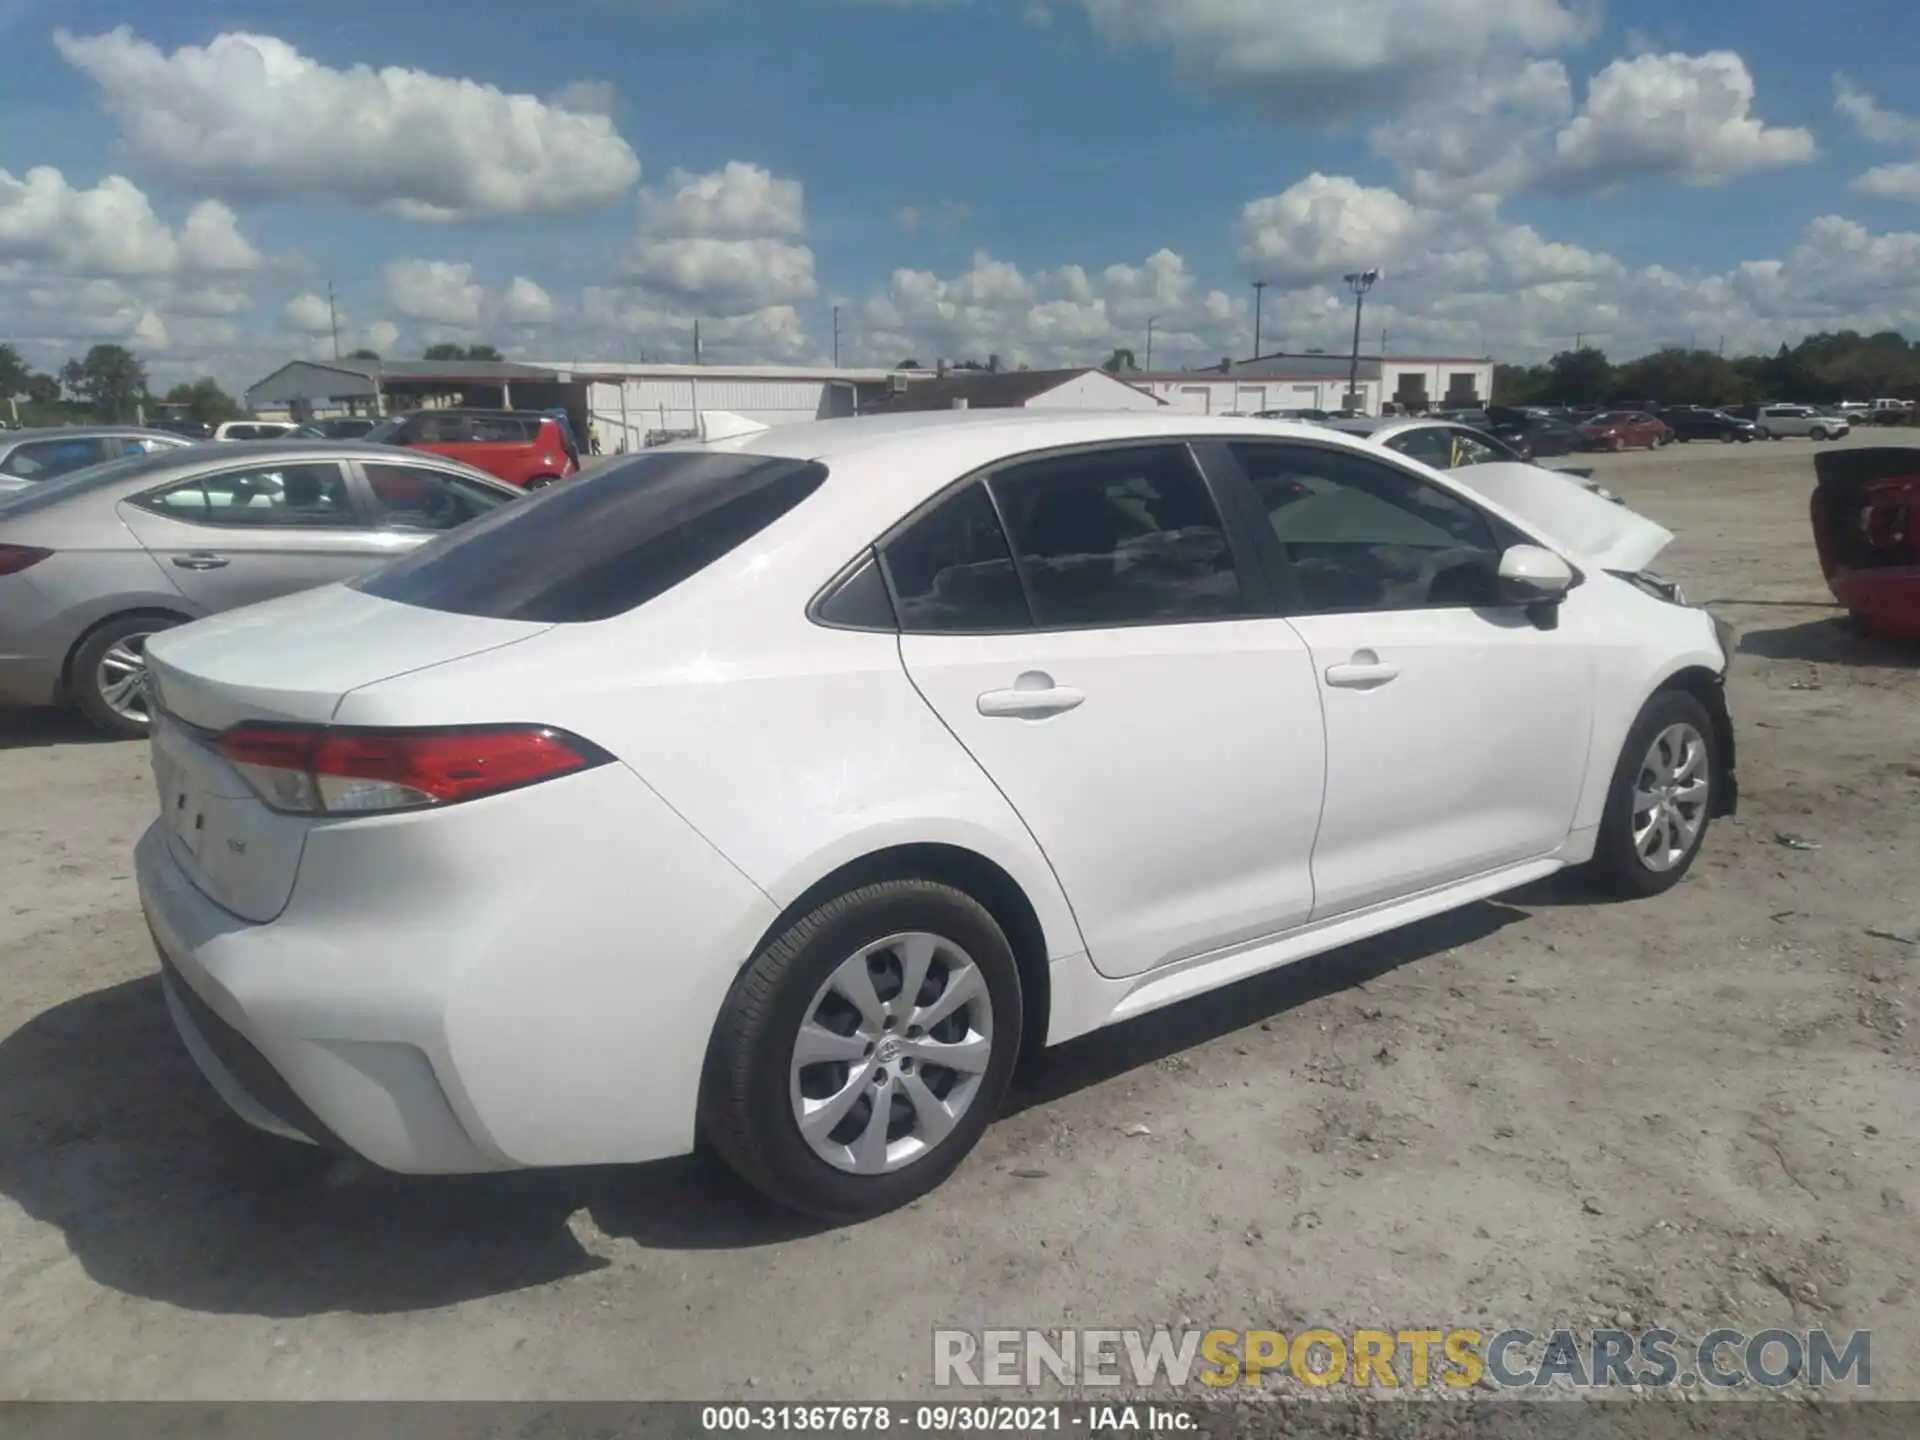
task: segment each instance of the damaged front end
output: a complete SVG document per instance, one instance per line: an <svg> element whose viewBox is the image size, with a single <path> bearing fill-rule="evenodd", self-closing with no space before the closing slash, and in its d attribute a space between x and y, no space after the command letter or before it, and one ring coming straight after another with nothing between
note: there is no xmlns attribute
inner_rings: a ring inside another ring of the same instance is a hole
<svg viewBox="0 0 1920 1440"><path fill-rule="evenodd" d="M1893 638L1920 640L1920 447L1877 447L1820 452L1815 458L1817 481L1810 503L1812 524L1821 567L1833 596L1864 629Z"/></svg>

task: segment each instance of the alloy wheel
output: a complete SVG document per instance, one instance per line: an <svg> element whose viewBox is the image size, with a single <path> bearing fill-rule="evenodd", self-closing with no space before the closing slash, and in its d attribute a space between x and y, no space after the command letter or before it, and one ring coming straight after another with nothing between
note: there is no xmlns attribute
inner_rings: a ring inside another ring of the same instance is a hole
<svg viewBox="0 0 1920 1440"><path fill-rule="evenodd" d="M134 724L147 725L151 722L146 684L147 671L144 647L152 632L137 632L122 637L103 653L96 667L94 683L102 702L118 717Z"/></svg>
<svg viewBox="0 0 1920 1440"><path fill-rule="evenodd" d="M790 1069L791 1112L802 1137L817 1157L839 1170L862 1176L895 1172L933 1152L955 1128L977 1097L992 1055L994 1012L985 978L971 957L951 940L926 932L905 932L869 944L839 964L810 1000L794 1040Z"/></svg>
<svg viewBox="0 0 1920 1440"><path fill-rule="evenodd" d="M1694 846L1706 821L1710 788L1707 741L1692 724L1678 723L1666 727L1655 737L1637 772L1631 804L1630 826L1635 852L1643 866L1654 872L1667 872L1683 861Z"/></svg>

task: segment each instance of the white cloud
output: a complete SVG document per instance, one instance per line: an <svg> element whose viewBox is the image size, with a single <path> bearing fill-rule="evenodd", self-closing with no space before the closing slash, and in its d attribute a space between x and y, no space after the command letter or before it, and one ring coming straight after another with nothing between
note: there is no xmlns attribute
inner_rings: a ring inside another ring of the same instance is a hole
<svg viewBox="0 0 1920 1440"><path fill-rule="evenodd" d="M1614 61L1591 80L1583 109L1557 136L1547 182L1562 189L1604 186L1641 175L1662 175L1695 187L1717 185L1742 174L1810 162L1818 153L1813 135L1803 128L1766 125L1752 113L1756 85L1743 59L1732 51L1716 51L1696 56L1646 54Z"/></svg>
<svg viewBox="0 0 1920 1440"><path fill-rule="evenodd" d="M387 302L397 314L442 330L477 331L481 325L483 287L473 279L473 268L469 263L408 259L389 262L382 270L382 288Z"/></svg>
<svg viewBox="0 0 1920 1440"><path fill-rule="evenodd" d="M570 83L554 93L548 102L553 108L585 115L614 116L617 106L617 90L611 81L579 80Z"/></svg>
<svg viewBox="0 0 1920 1440"><path fill-rule="evenodd" d="M117 121L131 157L170 181L234 198L337 200L419 220L450 221L503 216L573 214L609 205L626 193L640 176L639 160L606 114L571 109L481 83L396 67L332 69L274 37L232 31L168 54L123 26L92 37L57 30L54 41L67 61L99 84L101 106Z"/></svg>
<svg viewBox="0 0 1920 1440"><path fill-rule="evenodd" d="M1199 89L1247 98L1277 119L1314 123L1452 92L1481 57L1550 54L1585 37L1593 28L1596 7L1577 0L1376 0L1368 4L1327 3L1323 0L1081 0L1096 30L1114 43L1167 49L1182 80Z"/></svg>
<svg viewBox="0 0 1920 1440"><path fill-rule="evenodd" d="M640 231L649 237L730 239L802 237L806 229L803 188L799 181L775 176L763 167L734 160L717 171L699 175L680 169L671 172L666 187L644 189L640 198Z"/></svg>
<svg viewBox="0 0 1920 1440"><path fill-rule="evenodd" d="M1565 191L1603 189L1636 178L1661 178L1692 185L1716 185L1745 173L1808 162L1818 153L1813 136L1803 128L1768 126L1753 115L1754 82L1741 56L1725 51L1698 55L1644 53L1615 61L1592 77L1578 109L1567 70L1557 59L1485 68L1477 83L1412 107L1372 130L1372 148L1401 168L1414 199L1447 206L1538 189Z"/></svg>
<svg viewBox="0 0 1920 1440"><path fill-rule="evenodd" d="M653 297L657 309L723 317L741 316L811 298L818 293L814 252L801 242L806 230L803 189L799 181L776 176L760 166L736 161L706 175L675 171L665 187L642 191L638 229L621 266L621 277Z"/></svg>
<svg viewBox="0 0 1920 1440"><path fill-rule="evenodd" d="M286 328L309 335L331 335L335 322L333 308L325 297L309 292L291 298L283 307L281 319Z"/></svg>
<svg viewBox="0 0 1920 1440"><path fill-rule="evenodd" d="M509 285L500 305L502 318L511 326L529 326L547 324L555 318L557 308L550 294L541 286L527 277L515 276Z"/></svg>
<svg viewBox="0 0 1920 1440"><path fill-rule="evenodd" d="M203 202L190 210L178 234L158 217L144 191L122 176L109 176L87 189L75 187L55 167L33 167L21 180L0 169L0 261L24 260L66 273L90 276L139 276L187 272L207 274L236 273L256 269L262 262L258 251L239 233L233 212L217 202Z"/></svg>
<svg viewBox="0 0 1920 1440"><path fill-rule="evenodd" d="M1852 183L1855 190L1879 199L1902 201L1920 204L1920 161L1887 164L1874 167L1855 178Z"/></svg>
<svg viewBox="0 0 1920 1440"><path fill-rule="evenodd" d="M1412 205L1390 189L1363 186L1349 177L1314 173L1280 194L1251 201L1243 209L1236 231L1241 258L1258 277L1284 286L1334 280L1347 270L1393 266L1418 239L1418 214Z"/></svg>
<svg viewBox="0 0 1920 1440"><path fill-rule="evenodd" d="M1096 270L1073 264L1031 274L979 251L966 270L947 279L923 270L898 269L886 285L853 309L854 328L846 348L865 363L890 364L904 358L982 360L996 353L1008 367L1023 363L1039 367L1099 363L1115 348L1130 348L1144 365L1148 324L1152 322L1154 365L1239 353L1250 336L1249 305L1203 285L1176 253L1162 249L1139 265L1115 264Z"/></svg>
<svg viewBox="0 0 1920 1440"><path fill-rule="evenodd" d="M1872 94L1861 90L1844 77L1835 77L1836 95L1835 110L1850 120L1859 133L1866 139L1883 145L1920 147L1920 120L1881 107Z"/></svg>
<svg viewBox="0 0 1920 1440"><path fill-rule="evenodd" d="M1836 110L1847 117L1864 138L1885 145L1920 149L1920 120L1881 107L1872 95L1860 90L1844 77L1836 77ZM1920 160L1877 165L1856 177L1852 183L1853 190L1877 199L1920 204Z"/></svg>
<svg viewBox="0 0 1920 1440"><path fill-rule="evenodd" d="M1479 83L1413 106L1402 115L1373 129L1371 147L1400 168L1415 199L1438 204L1516 193L1532 185L1540 172L1543 151L1555 130L1574 116L1573 90L1565 67L1558 60L1538 60L1515 66L1497 65L1482 73Z"/></svg>

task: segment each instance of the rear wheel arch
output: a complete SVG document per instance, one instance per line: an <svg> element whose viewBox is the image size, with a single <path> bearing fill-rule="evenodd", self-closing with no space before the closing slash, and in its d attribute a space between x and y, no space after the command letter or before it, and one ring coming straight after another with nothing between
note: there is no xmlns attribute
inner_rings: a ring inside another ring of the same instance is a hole
<svg viewBox="0 0 1920 1440"><path fill-rule="evenodd" d="M1023 1047L1030 1055L1044 1047L1050 1015L1049 946L1038 912L1020 883L998 863L976 851L947 843L912 843L886 847L843 864L814 882L779 913L747 954L738 958L742 976L753 959L801 918L848 891L883 881L918 879L946 884L970 896L987 910L1006 937L1018 967L1022 993Z"/></svg>
<svg viewBox="0 0 1920 1440"><path fill-rule="evenodd" d="M110 625L129 619L160 619L174 625L190 623L195 617L173 609L156 606L137 606L107 614L90 623L74 640L62 661L61 672L61 686L64 697L70 697L72 692L73 667L81 649L100 631Z"/></svg>

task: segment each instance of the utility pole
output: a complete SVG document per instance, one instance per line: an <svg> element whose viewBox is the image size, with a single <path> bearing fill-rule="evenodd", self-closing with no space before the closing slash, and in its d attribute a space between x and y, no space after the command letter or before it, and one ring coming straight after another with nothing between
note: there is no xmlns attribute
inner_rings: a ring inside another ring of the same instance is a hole
<svg viewBox="0 0 1920 1440"><path fill-rule="evenodd" d="M1145 361L1144 369L1148 372L1152 372L1152 362L1154 331L1158 316L1148 318L1146 330Z"/></svg>
<svg viewBox="0 0 1920 1440"><path fill-rule="evenodd" d="M693 363L697 366L702 363L701 333L699 320L695 319L693 327Z"/></svg>
<svg viewBox="0 0 1920 1440"><path fill-rule="evenodd" d="M1378 280L1380 272L1375 268L1364 271L1349 273L1343 277L1356 297L1356 308L1348 396L1348 408L1359 409L1358 374L1364 296Z"/></svg>
<svg viewBox="0 0 1920 1440"><path fill-rule="evenodd" d="M1261 328L1263 301L1263 292L1269 282L1257 280L1252 283L1256 296L1256 308L1254 329L1253 358L1257 360L1261 353Z"/></svg>
<svg viewBox="0 0 1920 1440"><path fill-rule="evenodd" d="M333 282L330 278L328 286L328 299L333 358L337 361L341 358L338 321Z"/></svg>
<svg viewBox="0 0 1920 1440"><path fill-rule="evenodd" d="M837 369L840 364L840 307L836 305L832 309L833 339L833 366Z"/></svg>

